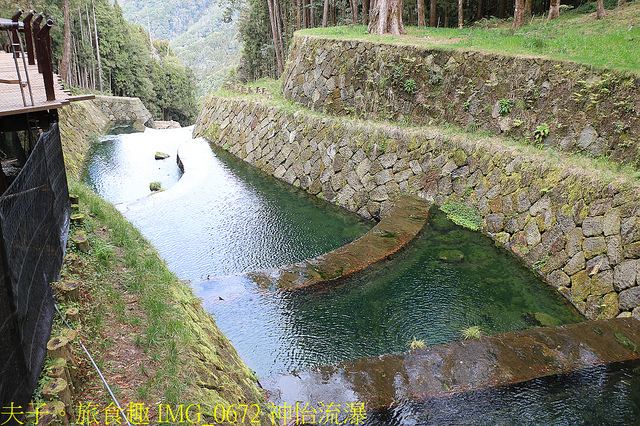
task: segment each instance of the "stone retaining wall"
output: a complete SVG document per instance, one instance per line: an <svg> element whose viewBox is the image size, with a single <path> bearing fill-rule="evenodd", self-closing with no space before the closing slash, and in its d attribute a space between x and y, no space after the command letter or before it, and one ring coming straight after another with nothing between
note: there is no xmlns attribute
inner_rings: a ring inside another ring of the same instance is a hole
<svg viewBox="0 0 640 426"><path fill-rule="evenodd" d="M590 319L633 315L640 318L640 202L638 187L564 164L561 159L554 163L539 155L523 155L514 147L506 147L497 139L471 140L419 130L323 117L301 111L295 112L247 100L209 97L196 122L193 136L203 136L236 156L278 178L321 198L368 218L382 216L402 193L413 194L440 205L458 201L480 212L484 219L483 230L541 274Z"/></svg>
<svg viewBox="0 0 640 426"><path fill-rule="evenodd" d="M154 128L154 122L151 114L146 108L139 98L96 95L93 102L107 117L107 119L113 122L120 121L137 121L148 127Z"/></svg>
<svg viewBox="0 0 640 426"><path fill-rule="evenodd" d="M521 139L527 138L534 143L549 145L565 151L583 152L594 157L609 155L619 161L626 161L640 168L638 145L640 141L640 78L609 70L596 70L586 65L532 57L506 57L494 54L367 42L355 40L338 40L296 35L293 40L288 63L283 75L283 89L286 97L318 111L342 115L347 114L375 118L403 120L416 124L441 124L450 123L472 130L482 129Z"/></svg>

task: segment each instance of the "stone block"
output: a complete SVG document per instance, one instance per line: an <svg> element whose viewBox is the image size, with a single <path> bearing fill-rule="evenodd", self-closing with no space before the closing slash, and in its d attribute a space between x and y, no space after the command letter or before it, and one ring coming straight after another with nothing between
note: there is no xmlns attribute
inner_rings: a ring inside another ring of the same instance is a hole
<svg viewBox="0 0 640 426"><path fill-rule="evenodd" d="M608 271L600 272L596 274L591 278L590 291L590 295L604 295L614 291L613 280L613 271L609 270Z"/></svg>
<svg viewBox="0 0 640 426"><path fill-rule="evenodd" d="M636 217L633 217L622 222L620 231L622 240L622 244L625 245L640 240L640 219Z"/></svg>
<svg viewBox="0 0 640 426"><path fill-rule="evenodd" d="M549 195L545 195L532 205L529 210L529 214L532 216L536 216L548 209L550 208L551 202Z"/></svg>
<svg viewBox="0 0 640 426"><path fill-rule="evenodd" d="M451 180L450 176L443 176L438 182L438 193L444 195L448 195L452 193L452 187Z"/></svg>
<svg viewBox="0 0 640 426"><path fill-rule="evenodd" d="M565 249L570 257L579 252L582 251L582 244L584 237L581 228L575 227L568 233L566 233L566 240Z"/></svg>
<svg viewBox="0 0 640 426"><path fill-rule="evenodd" d="M558 270L564 266L568 259L567 253L563 250L558 252L551 255L545 263L541 266L540 270L545 276L553 271Z"/></svg>
<svg viewBox="0 0 640 426"><path fill-rule="evenodd" d="M564 287L568 287L570 285L571 281L568 275L562 271L556 270L552 272L547 276L547 281L556 288Z"/></svg>
<svg viewBox="0 0 640 426"><path fill-rule="evenodd" d="M584 254L583 252L579 252L574 255L564 267L563 270L567 275L572 276L580 271L585 269L585 263L586 265Z"/></svg>
<svg viewBox="0 0 640 426"><path fill-rule="evenodd" d="M450 175L452 171L454 171L457 167L457 166L454 161L449 161L442 167L440 175L445 176Z"/></svg>
<svg viewBox="0 0 640 426"><path fill-rule="evenodd" d="M383 168L390 168L396 163L397 159L397 155L394 151L390 153L386 153L378 157L378 161L379 161Z"/></svg>
<svg viewBox="0 0 640 426"><path fill-rule="evenodd" d="M618 307L622 310L628 310L635 309L640 307L640 287L636 286L621 292L618 294L620 306Z"/></svg>
<svg viewBox="0 0 640 426"><path fill-rule="evenodd" d="M640 258L640 242L636 242L628 244L627 244L623 246L623 257L629 259L635 259Z"/></svg>
<svg viewBox="0 0 640 426"><path fill-rule="evenodd" d="M623 259L622 249L621 244L621 239L620 235L613 235L605 238L607 246L607 253L610 263L613 265L619 264Z"/></svg>
<svg viewBox="0 0 640 426"><path fill-rule="evenodd" d="M549 253L555 253L565 249L565 238L560 227L558 226L554 226L547 231L542 234L541 242L545 251Z"/></svg>
<svg viewBox="0 0 640 426"><path fill-rule="evenodd" d="M586 259L590 259L598 255L605 253L607 248L606 243L604 237L600 236L601 237L594 237L586 238L583 242L583 251Z"/></svg>
<svg viewBox="0 0 640 426"><path fill-rule="evenodd" d="M614 280L613 284L616 291L621 291L629 288L635 285L637 279L638 269L640 265L639 260L629 260L621 263L614 268Z"/></svg>
<svg viewBox="0 0 640 426"><path fill-rule="evenodd" d="M621 225L620 222L620 209L613 209L606 212L603 219L603 232L605 236L609 236L619 234Z"/></svg>
<svg viewBox="0 0 640 426"><path fill-rule="evenodd" d="M390 170L386 169L379 171L375 176L375 180L377 185L383 185L390 181L394 178L393 174Z"/></svg>
<svg viewBox="0 0 640 426"><path fill-rule="evenodd" d="M340 172L336 174L332 176L331 175L330 182L333 190L337 192L338 191L346 184L346 180L341 172Z"/></svg>
<svg viewBox="0 0 640 426"><path fill-rule="evenodd" d="M594 217L589 217L585 218L582 224L582 229L584 237L592 237L600 235L603 233L603 216L596 216Z"/></svg>
<svg viewBox="0 0 640 426"><path fill-rule="evenodd" d="M493 234L498 233L502 231L504 227L504 214L490 214L485 217L485 228L488 232Z"/></svg>
<svg viewBox="0 0 640 426"><path fill-rule="evenodd" d="M531 221L525 226L524 230L526 237L527 246L532 247L536 245L541 242L541 235L535 222L536 221Z"/></svg>
<svg viewBox="0 0 640 426"><path fill-rule="evenodd" d="M585 267L589 276L592 276L602 271L611 270L611 266L607 255L599 255L587 261Z"/></svg>
<svg viewBox="0 0 640 426"><path fill-rule="evenodd" d="M571 277L571 297L574 302L585 301L589 294L590 288L590 281L587 276L586 271L582 270L576 274Z"/></svg>
<svg viewBox="0 0 640 426"><path fill-rule="evenodd" d="M386 189L384 185L378 185L370 194L370 199L375 202L380 202L385 201L389 199L389 196Z"/></svg>

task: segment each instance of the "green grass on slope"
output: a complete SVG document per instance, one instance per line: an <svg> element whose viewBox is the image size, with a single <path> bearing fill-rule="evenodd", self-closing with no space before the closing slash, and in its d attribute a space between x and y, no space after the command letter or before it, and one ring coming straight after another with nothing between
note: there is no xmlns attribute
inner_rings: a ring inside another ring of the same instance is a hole
<svg viewBox="0 0 640 426"><path fill-rule="evenodd" d="M475 50L506 54L541 56L557 59L575 61L601 67L614 68L627 71L640 72L640 2L636 1L627 7L607 11L607 18L598 21L594 15L565 14L558 19L549 21L540 17L534 18L531 24L511 32L509 22L492 20L479 22L476 28L450 29L423 28L407 27L408 34L404 36L371 36L366 33L366 28L362 26L322 28L301 31L301 34L333 37L343 39L359 39L377 42L408 44L449 49Z"/></svg>

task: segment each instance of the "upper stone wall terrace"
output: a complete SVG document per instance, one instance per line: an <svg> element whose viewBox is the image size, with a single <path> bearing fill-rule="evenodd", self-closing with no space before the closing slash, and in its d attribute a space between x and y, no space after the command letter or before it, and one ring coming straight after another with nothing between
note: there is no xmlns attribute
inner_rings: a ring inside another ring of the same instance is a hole
<svg viewBox="0 0 640 426"><path fill-rule="evenodd" d="M609 70L596 70L585 65L531 57L510 57L478 52L465 52L406 45L372 43L358 40L335 40L296 35L292 43L288 63L283 75L283 89L285 96L314 110L336 115L356 115L361 117L405 121L415 124L453 124L471 130L481 129L554 147L567 152L580 152L593 157L606 156L640 167L638 148L640 132L640 78ZM541 131L534 135L540 125Z"/></svg>

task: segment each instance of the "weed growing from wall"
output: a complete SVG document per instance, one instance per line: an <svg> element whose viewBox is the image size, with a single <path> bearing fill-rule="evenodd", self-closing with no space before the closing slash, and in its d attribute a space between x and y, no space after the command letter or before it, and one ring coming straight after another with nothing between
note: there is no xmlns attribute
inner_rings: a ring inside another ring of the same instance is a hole
<svg viewBox="0 0 640 426"><path fill-rule="evenodd" d="M460 202L452 202L442 205L440 208L453 222L459 225L472 230L475 231L479 230L483 224L483 218L479 211L474 207L470 207Z"/></svg>

